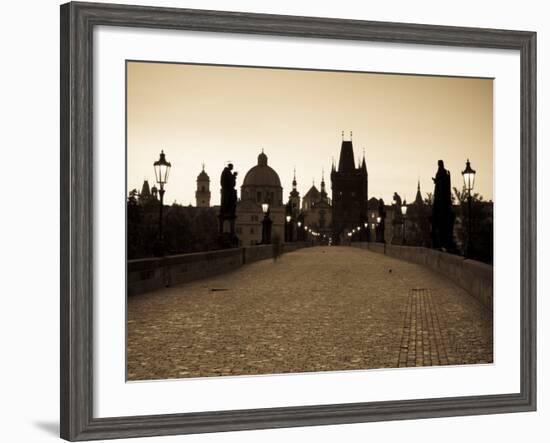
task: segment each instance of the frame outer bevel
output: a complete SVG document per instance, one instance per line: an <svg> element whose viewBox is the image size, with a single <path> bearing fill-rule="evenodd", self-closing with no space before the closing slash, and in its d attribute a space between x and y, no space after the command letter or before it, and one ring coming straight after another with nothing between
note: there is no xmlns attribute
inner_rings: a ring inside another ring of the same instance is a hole
<svg viewBox="0 0 550 443"><path fill-rule="evenodd" d="M521 137L521 176L520 180L521 192L521 200L520 204L521 218L520 236L521 240L521 382L521 392L524 393L533 410L536 410L536 373L537 369L536 350L536 307L537 303L536 294L537 269L536 264L536 247L537 217L536 182L537 178L536 161L536 139L537 135L536 100L536 85L537 79L536 58L537 44L536 33L532 33L529 37L524 39L521 51L521 109L520 113Z"/></svg>
<svg viewBox="0 0 550 443"><path fill-rule="evenodd" d="M93 223L92 196L93 184L92 133L91 82L92 62L91 58L92 30L88 25L86 15L82 14L78 4L70 3L61 6L61 118L61 230L61 338L60 363L61 407L60 436L68 440L77 440L88 427L92 417L93 393L92 364L93 360L92 327L92 312L93 304L92 279L93 258L92 243Z"/></svg>
<svg viewBox="0 0 550 443"><path fill-rule="evenodd" d="M70 319L70 267L69 263L70 257L70 227L69 194L66 190L70 189L69 183L70 157L70 96L70 69L68 68L71 36L69 20L69 5L63 5L60 10L60 289L61 293L60 302L60 389L60 435L64 438L70 438L71 400L69 380L70 368L70 328L67 324Z"/></svg>
<svg viewBox="0 0 550 443"><path fill-rule="evenodd" d="M304 426L529 411L536 410L536 33L531 32L304 17L89 3L68 3L61 6L60 127L61 152L60 239L61 336L60 345L60 436L71 441ZM516 394L327 405L232 411L222 411L146 416L93 418L93 248L93 154L92 57L93 27L99 25L191 30L289 36L506 49L520 50L521 60L521 318L521 392Z"/></svg>

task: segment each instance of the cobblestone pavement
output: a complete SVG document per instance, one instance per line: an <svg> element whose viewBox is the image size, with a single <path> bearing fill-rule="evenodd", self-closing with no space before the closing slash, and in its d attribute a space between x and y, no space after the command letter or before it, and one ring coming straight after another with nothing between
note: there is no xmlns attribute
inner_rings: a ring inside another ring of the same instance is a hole
<svg viewBox="0 0 550 443"><path fill-rule="evenodd" d="M410 366L481 363L492 363L492 316L469 294L442 276L423 267L366 250L347 247L314 247L300 250L284 255L276 262L265 260L247 265L234 272L129 298L128 306L128 379L133 380L297 372L308 372Z"/></svg>

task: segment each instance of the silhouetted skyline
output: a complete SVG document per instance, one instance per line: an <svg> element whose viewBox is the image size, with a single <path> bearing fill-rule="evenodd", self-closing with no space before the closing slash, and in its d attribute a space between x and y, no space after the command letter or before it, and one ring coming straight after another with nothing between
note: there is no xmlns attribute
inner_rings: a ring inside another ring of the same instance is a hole
<svg viewBox="0 0 550 443"><path fill-rule="evenodd" d="M211 180L212 206L220 203L219 184L220 173L228 160L233 162L238 173L237 190L263 148L280 177L285 200L290 192L294 166L301 196L305 194L314 181L318 187L323 169L329 192L332 157L338 163L342 130L348 140L352 131L356 162L365 149L369 178L369 197L381 197L389 204L395 191L408 201L413 201L419 179L423 196L433 191L432 178L437 170L437 160L443 159L451 174L452 186L462 187L461 171L468 157L477 171L475 191L488 200L493 198L493 80L465 78L233 67L158 63L128 62L128 190L140 187L145 178L154 183L153 163L163 148L172 167L165 198L165 203L195 204L196 178L204 163Z"/></svg>

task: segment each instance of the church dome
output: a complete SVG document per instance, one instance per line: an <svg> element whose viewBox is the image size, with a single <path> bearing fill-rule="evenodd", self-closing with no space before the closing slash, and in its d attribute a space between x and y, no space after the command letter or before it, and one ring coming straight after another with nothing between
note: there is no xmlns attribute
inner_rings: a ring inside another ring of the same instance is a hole
<svg viewBox="0 0 550 443"><path fill-rule="evenodd" d="M205 171L204 164L203 165L202 170L197 177L197 181L208 181L210 180L208 175Z"/></svg>
<svg viewBox="0 0 550 443"><path fill-rule="evenodd" d="M280 179L278 175L268 164L268 159L266 154L262 151L258 157L258 164L248 171L244 179L242 186L268 186L281 187Z"/></svg>
<svg viewBox="0 0 550 443"><path fill-rule="evenodd" d="M209 177L207 173L203 170L202 170L200 174L197 177L197 181L209 181Z"/></svg>

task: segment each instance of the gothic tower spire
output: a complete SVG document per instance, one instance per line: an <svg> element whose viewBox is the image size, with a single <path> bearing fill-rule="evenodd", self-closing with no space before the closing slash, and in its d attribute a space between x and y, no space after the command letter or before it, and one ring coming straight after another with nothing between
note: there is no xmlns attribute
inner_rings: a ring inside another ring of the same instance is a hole
<svg viewBox="0 0 550 443"><path fill-rule="evenodd" d="M421 192L420 187L420 182L418 178L417 191L414 203L417 204L423 204L423 201Z"/></svg>
<svg viewBox="0 0 550 443"><path fill-rule="evenodd" d="M322 172L321 189L320 193L321 199L321 201L326 201L329 199L327 198L326 185L324 175L324 169L323 167Z"/></svg>
<svg viewBox="0 0 550 443"><path fill-rule="evenodd" d="M347 141L343 139L342 141L338 168L338 172L353 172L355 169L355 162L354 158L353 145L351 140Z"/></svg>

